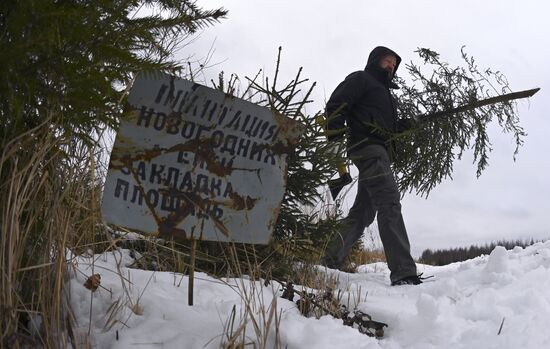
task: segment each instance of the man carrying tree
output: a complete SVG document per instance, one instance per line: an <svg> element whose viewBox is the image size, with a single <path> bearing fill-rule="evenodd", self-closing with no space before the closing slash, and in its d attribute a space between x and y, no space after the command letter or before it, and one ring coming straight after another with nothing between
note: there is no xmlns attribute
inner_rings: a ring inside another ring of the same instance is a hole
<svg viewBox="0 0 550 349"><path fill-rule="evenodd" d="M421 284L422 280L417 274L416 265L411 255L409 241L401 212L400 195L396 181L391 169L389 152L391 147L389 139L391 133L402 131L411 125L411 121L397 119L396 99L390 94L390 88L398 88L392 80L402 59L395 52L385 47L380 46L373 49L369 56L365 70L352 73L335 89L327 103L326 110L328 121L328 139L336 144L342 140L347 130L348 141L347 146L348 155L359 171L357 194L353 205L347 217L343 220L340 230L330 241L322 261L329 268L341 269L353 245L362 235L365 228L371 224L376 216L381 239L390 272L391 285Z"/></svg>

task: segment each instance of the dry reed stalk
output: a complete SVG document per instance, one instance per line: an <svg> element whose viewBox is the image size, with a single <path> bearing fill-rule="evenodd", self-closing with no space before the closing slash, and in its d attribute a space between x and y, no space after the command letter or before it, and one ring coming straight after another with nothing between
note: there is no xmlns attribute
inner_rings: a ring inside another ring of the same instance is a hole
<svg viewBox="0 0 550 349"><path fill-rule="evenodd" d="M37 127L14 139L6 141L0 159L0 220L0 268L2 275L0 283L0 348L45 347L57 348L68 347L69 340L66 329L71 326L67 298L69 292L64 289L67 277L66 251L79 247L74 243L82 240L93 241L94 223L98 221L96 187L93 174L86 170L86 163L90 163L92 155L81 157L78 152L87 147L82 144L69 146L62 143L45 122ZM67 166L67 152L72 156L71 161L79 166Z"/></svg>

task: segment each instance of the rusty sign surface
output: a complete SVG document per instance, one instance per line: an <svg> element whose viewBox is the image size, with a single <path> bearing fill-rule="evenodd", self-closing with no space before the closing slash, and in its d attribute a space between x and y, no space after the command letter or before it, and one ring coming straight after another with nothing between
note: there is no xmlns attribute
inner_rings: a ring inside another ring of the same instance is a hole
<svg viewBox="0 0 550 349"><path fill-rule="evenodd" d="M103 197L102 216L108 223L147 233L205 240L230 241L261 244L268 242L277 219L286 184L287 168L286 157L296 143L302 131L301 124L267 109L207 87L160 73L139 75L132 88L128 99L130 113L122 122L112 152Z"/></svg>

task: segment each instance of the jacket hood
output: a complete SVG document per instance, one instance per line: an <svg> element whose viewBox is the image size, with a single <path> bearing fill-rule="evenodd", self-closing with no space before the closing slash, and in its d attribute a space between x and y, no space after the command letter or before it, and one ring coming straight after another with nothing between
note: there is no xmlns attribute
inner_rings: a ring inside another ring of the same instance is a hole
<svg viewBox="0 0 550 349"><path fill-rule="evenodd" d="M383 56L390 54L396 56L396 64L394 74L397 72L399 65L401 61L401 57L397 53L390 49L386 47L382 46L378 46L373 49L369 55L367 63L365 70L370 69L376 68L379 61Z"/></svg>

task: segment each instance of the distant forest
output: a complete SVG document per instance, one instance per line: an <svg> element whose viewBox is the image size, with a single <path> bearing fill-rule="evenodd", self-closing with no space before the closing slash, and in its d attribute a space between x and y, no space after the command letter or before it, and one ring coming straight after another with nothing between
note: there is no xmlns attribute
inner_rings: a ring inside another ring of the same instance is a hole
<svg viewBox="0 0 550 349"><path fill-rule="evenodd" d="M538 240L530 239L532 240L500 241L494 242L481 246L473 245L469 247L463 247L448 249L434 251L430 249L424 250L419 260L420 263L439 266L467 260L483 255L490 254L493 249L497 246L502 246L508 249L512 249L517 246L526 247L543 240Z"/></svg>

